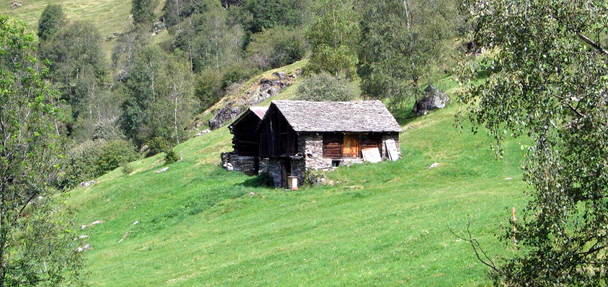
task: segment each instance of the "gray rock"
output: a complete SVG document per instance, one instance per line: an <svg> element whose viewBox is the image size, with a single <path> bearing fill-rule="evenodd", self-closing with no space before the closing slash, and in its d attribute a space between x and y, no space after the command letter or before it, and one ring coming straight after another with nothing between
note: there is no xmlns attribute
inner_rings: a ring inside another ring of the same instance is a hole
<svg viewBox="0 0 608 287"><path fill-rule="evenodd" d="M161 168L161 169L156 171L155 173L161 173L166 171L170 168L168 167L163 167L165 168Z"/></svg>
<svg viewBox="0 0 608 287"><path fill-rule="evenodd" d="M197 135L197 136L201 136L205 134L210 133L211 131L210 129L206 129L202 131L200 131Z"/></svg>
<svg viewBox="0 0 608 287"><path fill-rule="evenodd" d="M446 93L434 86L430 85L424 90L426 96L417 102L416 103L413 110L416 114L421 115L427 114L431 110L444 108L450 100Z"/></svg>
<svg viewBox="0 0 608 287"><path fill-rule="evenodd" d="M232 107L230 106L226 106L218 111L213 118L209 120L209 126L211 130L213 130L223 126L225 123L234 119L241 113L246 109L241 106Z"/></svg>
<svg viewBox="0 0 608 287"><path fill-rule="evenodd" d="M91 180L89 181L82 182L81 181L80 186L85 187L86 187L90 186L96 182L95 180Z"/></svg>
<svg viewBox="0 0 608 287"><path fill-rule="evenodd" d="M286 75L286 73L281 71L276 71L278 72L275 72L272 74L276 76L281 80L285 79Z"/></svg>

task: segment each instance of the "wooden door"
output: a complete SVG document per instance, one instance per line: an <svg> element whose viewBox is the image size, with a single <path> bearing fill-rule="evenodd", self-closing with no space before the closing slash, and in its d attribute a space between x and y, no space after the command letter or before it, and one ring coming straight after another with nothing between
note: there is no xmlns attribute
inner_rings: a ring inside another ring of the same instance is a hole
<svg viewBox="0 0 608 287"><path fill-rule="evenodd" d="M333 133L329 134L324 134L323 150L323 154L324 158L332 158L336 159L342 157L342 148L343 138L341 134L336 134Z"/></svg>
<svg viewBox="0 0 608 287"><path fill-rule="evenodd" d="M355 158L360 156L360 143L358 134L345 134L344 136L344 140L342 152L343 157Z"/></svg>

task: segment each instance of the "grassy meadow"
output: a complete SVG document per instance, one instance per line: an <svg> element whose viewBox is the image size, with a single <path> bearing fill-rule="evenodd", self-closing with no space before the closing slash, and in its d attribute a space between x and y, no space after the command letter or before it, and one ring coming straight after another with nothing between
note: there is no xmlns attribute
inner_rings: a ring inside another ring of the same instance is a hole
<svg viewBox="0 0 608 287"><path fill-rule="evenodd" d="M231 150L229 132L223 128L193 139L175 148L184 160L168 166L167 172L155 173L163 167L162 155L134 162L135 172L125 176L119 168L102 177L92 187L76 189L69 193L68 203L77 210L79 224L88 225L77 235L89 235L81 244L90 244L91 249L85 253L92 286L461 286L484 286L490 284L485 275L487 269L477 261L468 243L450 234L449 227L464 233L470 215L472 233L492 256L508 255L513 246L499 242L493 234L502 233L501 226L508 224L511 207L521 208L525 200L522 192L525 188L519 168L523 152L517 139L506 142L505 160L496 160L490 148L491 139L482 134L472 135L465 126L463 134L453 127L455 106L418 118L402 119L404 130L400 139L403 158L398 161L342 167L326 174L328 184L302 188L297 191L257 187L256 178L220 168L220 153ZM428 169L432 163L438 163L434 169ZM104 223L91 225L97 219Z"/></svg>
<svg viewBox="0 0 608 287"><path fill-rule="evenodd" d="M21 6L11 10L11 4L12 0L2 0L0 3L0 14L4 14L10 17L16 17L24 21L28 24L29 31L37 32L38 28L38 21L44 8L49 4L53 3L57 3L61 4L64 12L70 21L84 21L92 24L98 28L103 40L115 33L125 33L133 28L131 13L131 1L111 0L63 0L59 1L39 0L16 0ZM108 61L110 58L111 52L116 42L116 39L104 41L104 48ZM162 34L166 34L165 30Z"/></svg>

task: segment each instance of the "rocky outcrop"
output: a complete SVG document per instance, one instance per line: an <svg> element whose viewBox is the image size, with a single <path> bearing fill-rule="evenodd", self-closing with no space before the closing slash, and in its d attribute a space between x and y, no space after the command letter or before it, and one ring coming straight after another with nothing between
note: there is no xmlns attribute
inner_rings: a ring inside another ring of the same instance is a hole
<svg viewBox="0 0 608 287"><path fill-rule="evenodd" d="M229 103L226 107L222 108L216 112L214 117L209 120L209 129L213 130L223 126L227 122L232 120L245 110L246 108L242 106L232 106L233 103Z"/></svg>
<svg viewBox="0 0 608 287"><path fill-rule="evenodd" d="M430 110L444 108L450 100L446 93L434 86L430 85L424 90L425 97L418 101L416 103L413 110L417 115L423 115L427 114Z"/></svg>
<svg viewBox="0 0 608 287"><path fill-rule="evenodd" d="M297 70L292 74L287 74L281 71L274 72L270 78L263 78L252 86L245 94L245 96L229 102L222 108L216 111L213 118L209 120L209 128L213 130L223 126L234 119L249 107L256 105L270 98L279 94L281 90L291 85L297 77L301 74L301 70Z"/></svg>

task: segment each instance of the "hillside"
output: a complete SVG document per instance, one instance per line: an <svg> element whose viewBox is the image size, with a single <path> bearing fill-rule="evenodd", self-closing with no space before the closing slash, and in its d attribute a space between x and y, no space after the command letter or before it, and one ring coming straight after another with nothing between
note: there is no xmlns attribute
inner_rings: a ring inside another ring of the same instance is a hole
<svg viewBox="0 0 608 287"><path fill-rule="evenodd" d="M166 172L157 173L163 166L162 155L135 162L135 173L125 176L120 168L100 178L94 186L72 190L68 201L78 212L78 223L88 226L77 235L87 235L82 244L90 244L91 250L85 251L91 284L95 286L215 286L222 285L245 286L395 286L476 286L490 284L484 276L486 269L475 258L469 246L452 235L448 227L464 232L470 215L472 233L492 255L505 255L510 247L498 242L494 236L507 221L512 206L522 208L524 186L520 176L521 142L507 141L505 159L498 162L489 148L490 140L482 134L460 133L453 126L454 106L419 118L401 120L405 130L401 135L402 160L395 162L357 165L327 173L330 184L289 191L256 187L256 178L221 169L219 153L230 150L230 135L225 127L175 147L184 160L169 166ZM436 161L437 167L428 169ZM98 220L104 223L91 225Z"/></svg>
<svg viewBox="0 0 608 287"><path fill-rule="evenodd" d="M104 48L108 61L110 58L112 49L116 43L115 39L109 38L115 33L123 33L131 30L133 26L131 12L131 1L107 0L60 0L62 1L52 1L62 5L63 10L70 21L85 21L91 23L98 28L101 36L104 40ZM44 8L51 2L46 0L16 0L21 6L11 9L11 1L4 1L0 6L0 14L4 14L12 17L16 17L26 22L30 31L38 31L38 21ZM163 41L160 38L166 37L166 30L162 34L155 37L154 41Z"/></svg>

